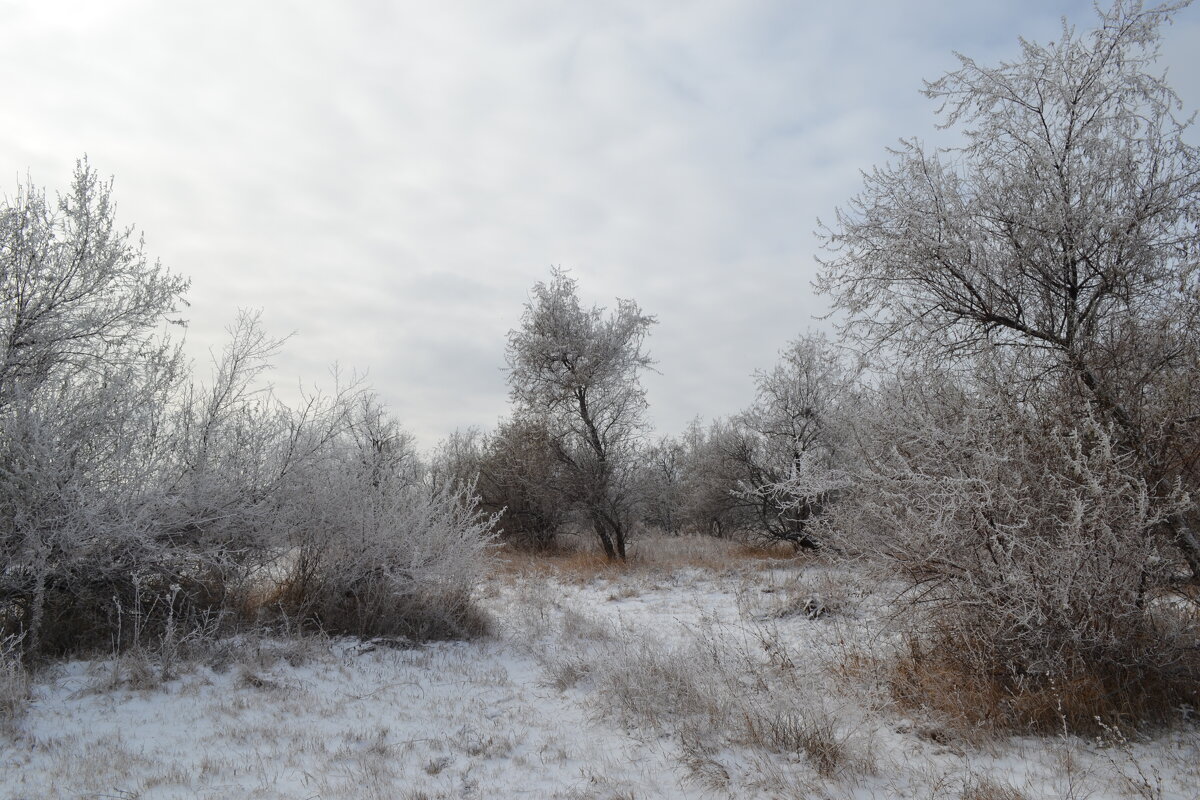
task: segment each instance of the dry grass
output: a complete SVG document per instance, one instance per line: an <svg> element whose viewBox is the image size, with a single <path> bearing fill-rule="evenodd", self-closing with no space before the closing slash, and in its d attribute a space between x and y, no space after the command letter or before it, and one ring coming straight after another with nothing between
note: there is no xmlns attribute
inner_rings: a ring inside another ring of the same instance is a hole
<svg viewBox="0 0 1200 800"><path fill-rule="evenodd" d="M665 536L647 535L632 542L627 561L611 561L587 539L566 539L554 549L536 553L504 545L498 552L498 568L501 573L530 577L550 577L568 584L586 583L598 578L616 579L624 576L662 573L682 569L697 569L715 572L758 570L786 564L796 565L814 557L808 553L797 554L790 546L775 543L760 544L701 536Z"/></svg>
<svg viewBox="0 0 1200 800"><path fill-rule="evenodd" d="M821 778L837 778L853 766L868 770L872 769L856 752L849 738L838 727L831 716L812 712L803 715L793 708L776 712L756 715L746 714L744 742L773 752L803 754Z"/></svg>
<svg viewBox="0 0 1200 800"><path fill-rule="evenodd" d="M711 575L686 569L669 580L646 580L644 568L633 565L600 583L579 586L502 574L489 587L500 636L464 643L395 647L388 641L249 636L215 640L199 663L181 660L177 679L161 684L157 654L126 652L119 664L103 661L88 672L62 664L21 723L10 751L32 761L17 770L54 784L62 796L429 797L506 796L519 790L549 798L688 797L1030 800L1036 797L1191 800L1200 741L1194 734L1128 742L1113 728L1102 739L969 736L951 725L902 718L886 689L896 672L896 660L879 649L871 583L849 570L826 568ZM768 610L814 592L842 599L841 611L817 622L792 615L773 619ZM55 691L66 705L90 710L88 721L75 727L45 714ZM653 584L633 603L607 603L606 595ZM147 724L160 728L159 742L137 731ZM120 718L116 734L104 725Z"/></svg>
<svg viewBox="0 0 1200 800"><path fill-rule="evenodd" d="M1178 721L1180 707L1200 707L1200 663L1169 671L1150 664L1128 669L1110 665L1095 669L1081 663L1069 674L1017 674L1003 667L989 666L988 646L959 642L923 643L911 637L895 656L888 680L890 692L902 707L930 713L961 733L987 730L996 732L1077 733L1094 736L1108 727L1140 728Z"/></svg>
<svg viewBox="0 0 1200 800"><path fill-rule="evenodd" d="M88 681L75 692L75 696L106 695L119 690L148 693L163 689L168 681L194 674L204 666L218 673L235 671L237 686L265 690L275 688L275 683L266 674L280 665L295 668L327 655L331 643L321 635L298 635L282 638L270 638L264 630L246 634L213 638L191 644L184 658L173 657L169 671L162 649L131 648L105 659L91 661Z"/></svg>
<svg viewBox="0 0 1200 800"><path fill-rule="evenodd" d="M769 566L776 562L794 563L811 558L809 554L799 553L789 545L771 542L758 542L716 538L708 536L678 536L646 535L634 541L630 557L635 565L672 568L688 567L716 571L739 567Z"/></svg>
<svg viewBox="0 0 1200 800"><path fill-rule="evenodd" d="M552 577L565 583L587 583L595 578L620 575L631 568L630 562L616 562L607 560L602 552L561 550L534 553L506 546L499 551L497 562L497 570L502 573L539 578Z"/></svg>
<svg viewBox="0 0 1200 800"><path fill-rule="evenodd" d="M460 591L404 593L407 587L393 587L383 580L361 587L332 585L311 586L285 578L277 584L274 592L262 594L262 605L254 611L259 617L297 620L306 631L357 636L367 638L384 636L408 638L417 641L443 641L475 638L487 634L490 621L476 606L468 592Z"/></svg>
<svg viewBox="0 0 1200 800"><path fill-rule="evenodd" d="M818 778L833 781L847 781L874 770L869 744L827 705L810 677L797 670L791 657L776 657L784 648L781 643L752 642L714 622L695 629L679 645L667 646L628 630L587 647L581 642L575 660L552 662L547 668L555 681L589 682L596 710L619 721L629 729L649 730L675 739L683 754L682 761L697 782L712 787L728 781L728 774L715 755L733 749L801 759Z"/></svg>
<svg viewBox="0 0 1200 800"><path fill-rule="evenodd" d="M1026 795L1013 787L986 776L978 776L969 779L962 792L960 800L1026 800Z"/></svg>

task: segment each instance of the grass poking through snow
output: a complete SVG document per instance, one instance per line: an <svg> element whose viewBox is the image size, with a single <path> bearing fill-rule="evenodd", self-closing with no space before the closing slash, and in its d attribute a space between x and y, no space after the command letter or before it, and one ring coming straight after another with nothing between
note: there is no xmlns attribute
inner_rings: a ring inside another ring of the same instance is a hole
<svg viewBox="0 0 1200 800"><path fill-rule="evenodd" d="M633 563L614 567L582 553L541 559L513 554L480 593L479 602L492 619L492 636L466 642L415 645L397 640L247 637L216 641L163 672L152 653L61 664L26 676L17 659L0 660L0 710L7 725L0 749L0 797L505 798L918 798L961 800L1190 798L1200 781L1200 745L1194 729L1184 726L1145 741L1112 729L1099 738L974 736L900 706L887 693L888 655L903 646L888 630L888 598L859 572L810 559L748 556L738 545L707 540L643 542Z"/></svg>

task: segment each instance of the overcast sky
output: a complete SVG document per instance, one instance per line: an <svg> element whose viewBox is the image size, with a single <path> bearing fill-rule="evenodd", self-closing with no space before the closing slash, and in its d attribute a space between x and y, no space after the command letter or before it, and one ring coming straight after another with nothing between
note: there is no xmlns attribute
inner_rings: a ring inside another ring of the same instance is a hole
<svg viewBox="0 0 1200 800"><path fill-rule="evenodd" d="M660 373L646 378L653 422L662 433L676 433L696 414L708 418L737 411L753 399L752 371L770 366L786 342L809 327L826 328L827 299L813 294L817 223L859 190L859 171L886 160L885 148L902 136L933 137L934 105L919 94L921 83L954 68L956 50L987 64L1017 54L1017 37L1056 40L1062 15L1088 29L1095 18L1089 1L805 3L766 0L585 2L136 0L0 0L0 191L10 197L26 175L51 190L66 188L75 159L85 153L101 174L114 176L119 220L143 231L150 255L191 278L188 349L202 359L240 308L259 308L272 334L296 333L277 363L276 384L327 384L330 364L369 372L370 380L399 419L429 447L456 427L493 425L508 410L503 357L507 331L518 323L529 288L556 264L572 271L588 304L630 297L659 319L649 342ZM1200 7L1185 9L1166 33L1163 62L1189 110L1200 108Z"/></svg>

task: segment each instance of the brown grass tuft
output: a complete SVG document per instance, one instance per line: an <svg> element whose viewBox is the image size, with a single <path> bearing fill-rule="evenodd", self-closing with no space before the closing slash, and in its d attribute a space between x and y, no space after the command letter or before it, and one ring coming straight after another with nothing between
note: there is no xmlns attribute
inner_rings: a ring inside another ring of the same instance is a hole
<svg viewBox="0 0 1200 800"><path fill-rule="evenodd" d="M531 577L553 577L565 583L586 583L597 577L618 575L632 569L631 562L608 561L601 551L552 551L536 552L505 546L500 549L497 560L497 569L502 573Z"/></svg>
<svg viewBox="0 0 1200 800"><path fill-rule="evenodd" d="M1009 669L985 667L986 647L960 642L923 643L911 638L896 658L887 678L891 695L904 707L929 712L958 729L1048 733L1067 732L1095 735L1109 727L1136 728L1167 723L1177 718L1179 707L1200 704L1200 662L1166 669L1159 665L1142 665L1137 668L1108 665L1101 669L1080 662L1067 674L1021 674Z"/></svg>
<svg viewBox="0 0 1200 800"><path fill-rule="evenodd" d="M968 781L961 795L961 800L1026 800L1026 796L1018 790L1006 784L1001 783L989 777L977 777Z"/></svg>

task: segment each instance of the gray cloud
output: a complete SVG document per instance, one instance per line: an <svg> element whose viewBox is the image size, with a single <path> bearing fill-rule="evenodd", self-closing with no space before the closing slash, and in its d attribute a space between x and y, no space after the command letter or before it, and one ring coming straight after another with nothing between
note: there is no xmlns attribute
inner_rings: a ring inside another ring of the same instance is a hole
<svg viewBox="0 0 1200 800"><path fill-rule="evenodd" d="M1016 36L1054 40L1062 13L1086 28L1093 16L1088 2L800 4L768 0L692 2L237 3L219 0L6 3L0 0L0 65L17 79L0 84L6 123L0 127L0 174L62 187L81 153L115 179L121 217L145 230L149 251L192 279L189 341L198 355L216 343L238 307L261 308L272 331L298 333L278 362L280 386L322 379L332 361L364 371L408 426L429 446L456 425L493 423L505 410L504 338L519 318L529 287L555 264L572 269L588 302L631 296L661 321L650 340L661 374L647 376L653 417L662 431L678 431L695 413L709 417L736 411L752 397L751 371L772 363L778 350L828 309L813 290L816 221L856 192L860 170L886 159L884 148L906 135L936 136L932 105L918 94L922 81L954 67L953 49L989 62L1017 54ZM1190 8L1169 32L1164 53L1184 99L1196 108L1200 29Z"/></svg>

